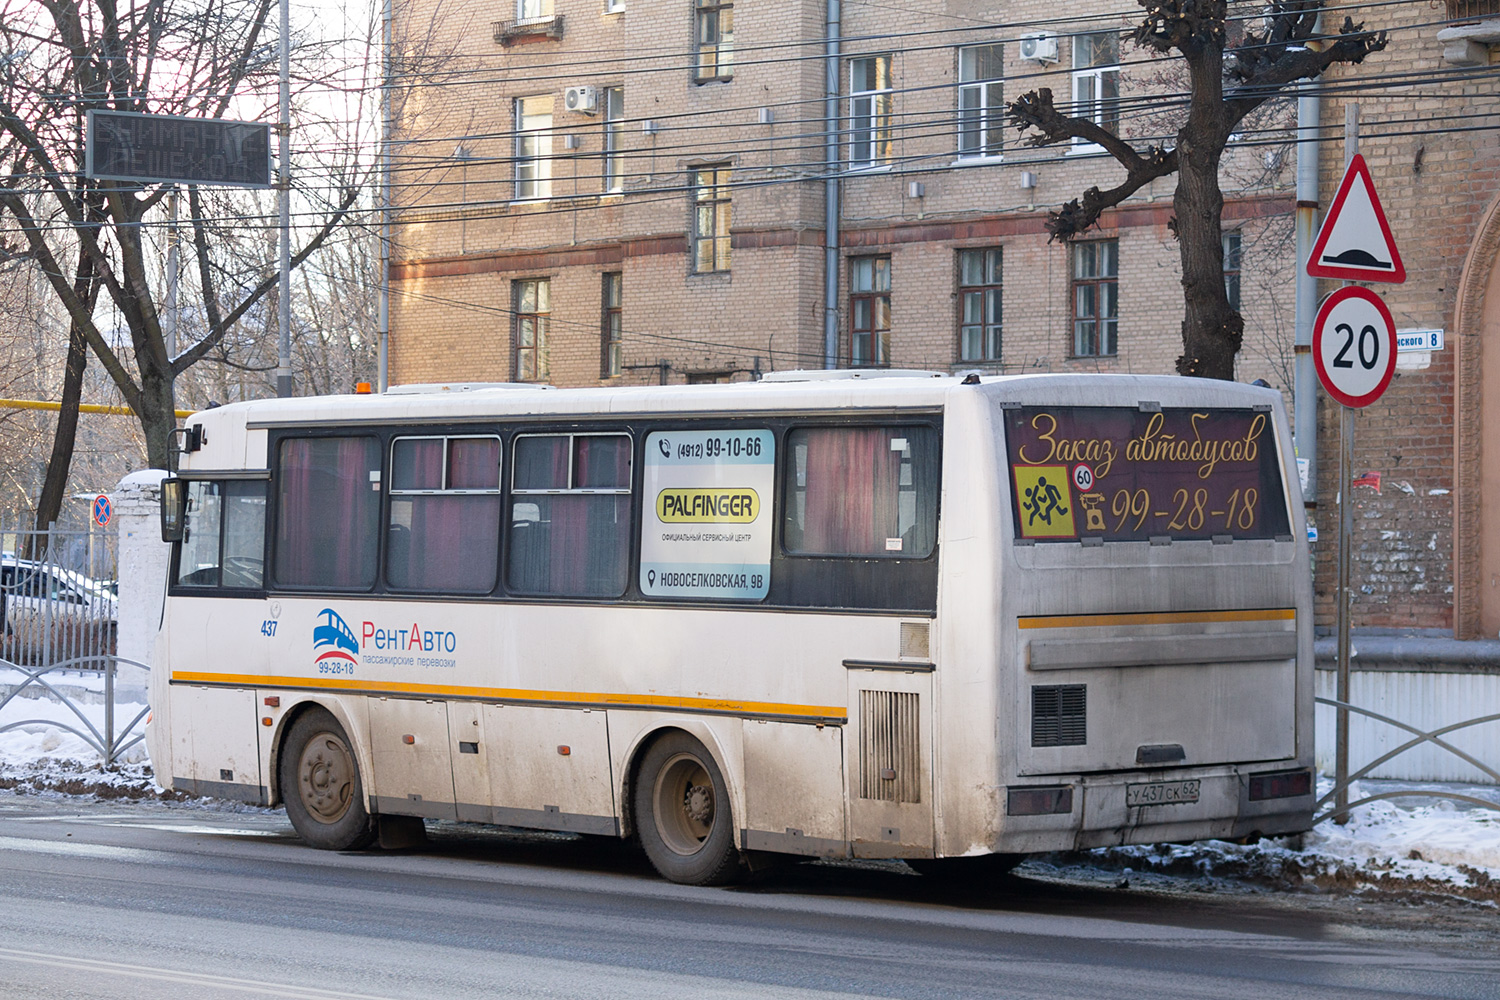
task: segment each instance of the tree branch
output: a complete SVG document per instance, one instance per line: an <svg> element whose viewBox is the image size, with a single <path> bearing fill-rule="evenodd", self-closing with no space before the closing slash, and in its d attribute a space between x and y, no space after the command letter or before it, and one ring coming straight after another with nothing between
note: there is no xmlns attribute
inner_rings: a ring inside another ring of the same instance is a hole
<svg viewBox="0 0 1500 1000"><path fill-rule="evenodd" d="M1048 215L1046 226L1050 240L1069 240L1095 225L1104 211L1119 204L1154 179L1175 172L1178 163L1177 152L1153 145L1143 154L1090 119L1064 115L1056 110L1051 89L1043 88L1008 104L1007 114L1019 130L1035 129L1041 134L1027 138L1029 145L1044 146L1076 138L1102 146L1127 170L1124 183L1103 192L1097 186L1089 188L1080 199L1074 199Z"/></svg>
<svg viewBox="0 0 1500 1000"><path fill-rule="evenodd" d="M1316 9L1310 14L1297 14L1288 9L1293 5L1284 3L1273 6L1279 9L1266 36L1247 34L1245 42L1231 50L1228 74L1242 83L1228 95L1225 103L1231 125L1236 124L1287 85L1299 79L1314 79L1335 64L1360 64L1367 56L1387 48L1388 40L1386 31L1367 31L1347 17L1336 35L1314 38Z"/></svg>
<svg viewBox="0 0 1500 1000"><path fill-rule="evenodd" d="M205 306L210 309L210 329L203 339L171 362L173 375L179 374L201 359L221 341L236 321L256 302L269 292L279 281L279 275L274 273L267 276L229 313L216 322L211 317L218 307L212 288L209 270L207 236L201 221L201 212L198 207L196 187L190 189L190 206L193 216L194 240L202 283ZM290 267L295 269L322 245L343 220L358 197L359 188L353 187L345 190L343 200L313 239L291 258Z"/></svg>

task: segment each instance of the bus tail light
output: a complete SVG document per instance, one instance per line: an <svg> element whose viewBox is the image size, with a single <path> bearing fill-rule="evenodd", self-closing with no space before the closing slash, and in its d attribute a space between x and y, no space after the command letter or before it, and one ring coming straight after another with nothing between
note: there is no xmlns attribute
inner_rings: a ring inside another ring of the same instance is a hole
<svg viewBox="0 0 1500 1000"><path fill-rule="evenodd" d="M1007 804L1007 814L1015 816L1061 814L1067 814L1072 812L1073 790L1071 786L1049 786L1047 787L1025 787L1008 789Z"/></svg>
<svg viewBox="0 0 1500 1000"><path fill-rule="evenodd" d="M1259 801L1308 795L1312 790L1312 776L1310 770L1302 770L1266 773L1251 776L1249 783L1249 801Z"/></svg>

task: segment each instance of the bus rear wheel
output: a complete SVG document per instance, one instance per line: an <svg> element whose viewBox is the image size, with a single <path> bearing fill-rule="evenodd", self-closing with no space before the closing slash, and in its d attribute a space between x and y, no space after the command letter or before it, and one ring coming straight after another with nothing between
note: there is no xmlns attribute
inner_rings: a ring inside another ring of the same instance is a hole
<svg viewBox="0 0 1500 1000"><path fill-rule="evenodd" d="M700 742L683 732L672 732L658 739L647 751L638 770L634 794L636 824L643 849L658 872L669 881L692 885L720 885L736 881L743 873L742 860L733 842L733 824L727 787L717 764Z"/></svg>
<svg viewBox="0 0 1500 1000"><path fill-rule="evenodd" d="M376 825L365 804L359 769L347 735L333 715L323 708L313 708L300 715L291 725L282 752L279 769L280 785L288 817L298 834L311 846L329 850L355 850L369 845L376 836Z"/></svg>

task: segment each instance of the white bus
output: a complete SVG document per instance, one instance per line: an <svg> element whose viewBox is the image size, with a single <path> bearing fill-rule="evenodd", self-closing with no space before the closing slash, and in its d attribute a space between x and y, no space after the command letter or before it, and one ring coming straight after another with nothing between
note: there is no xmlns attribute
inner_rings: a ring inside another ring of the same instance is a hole
<svg viewBox="0 0 1500 1000"><path fill-rule="evenodd" d="M272 400L223 406L191 417L179 474L164 485L163 536L177 540L154 667L149 749L164 787L285 807L306 842L336 850L408 838L421 817L636 838L663 877L685 883L721 883L775 855L905 859L924 871L1006 867L1027 853L1120 844L1295 833L1311 825L1313 746L1312 608L1307 535L1280 394L1246 385L1172 377L789 372L742 385L559 390L535 386L410 386L379 395Z"/></svg>

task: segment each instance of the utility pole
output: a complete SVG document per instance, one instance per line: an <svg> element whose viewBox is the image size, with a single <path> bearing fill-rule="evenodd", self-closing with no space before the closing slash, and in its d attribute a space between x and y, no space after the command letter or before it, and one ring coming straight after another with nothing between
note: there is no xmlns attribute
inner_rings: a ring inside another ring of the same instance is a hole
<svg viewBox="0 0 1500 1000"><path fill-rule="evenodd" d="M382 82L381 101L382 117L380 202L381 212L380 263L380 291L378 309L378 357L377 392L385 393L389 387L389 315L391 236L391 158L390 147L393 129L393 104L391 70L391 49L393 34L393 0L382 0ZM465 193L467 176L467 162L464 166Z"/></svg>
<svg viewBox="0 0 1500 1000"><path fill-rule="evenodd" d="M289 0L280 0L280 34L279 49L280 65L278 134L280 159L278 184L279 234L279 299L278 306L279 336L276 381L278 397L290 397L293 393L290 326L291 322L290 249L290 69L290 29Z"/></svg>
<svg viewBox="0 0 1500 1000"><path fill-rule="evenodd" d="M1350 487L1355 409L1349 406L1340 406L1340 443L1338 491L1340 526L1337 591L1337 700L1341 703L1336 709L1336 810L1342 811L1335 821L1341 825L1348 824L1349 712L1345 706L1350 700L1350 571L1353 519L1353 507ZM1350 102L1345 105L1345 150L1346 170L1358 151L1359 103Z"/></svg>

